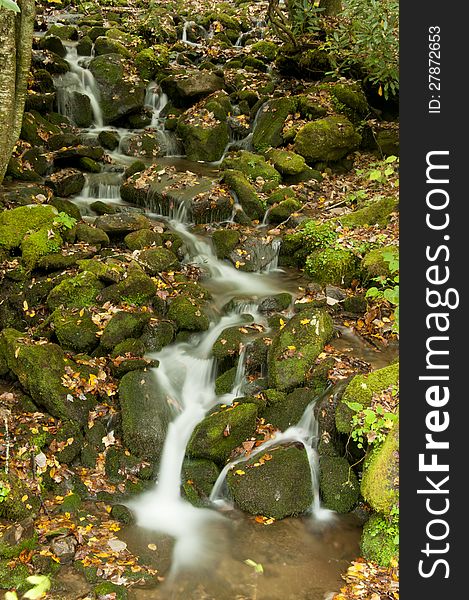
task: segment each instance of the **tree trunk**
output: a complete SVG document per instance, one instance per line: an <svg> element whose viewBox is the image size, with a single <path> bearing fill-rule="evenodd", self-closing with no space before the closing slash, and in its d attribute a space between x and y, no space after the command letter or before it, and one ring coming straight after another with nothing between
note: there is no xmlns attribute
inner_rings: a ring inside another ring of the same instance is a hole
<svg viewBox="0 0 469 600"><path fill-rule="evenodd" d="M2 7L0 11L0 185L3 180L12 152L20 133L25 101L30 66L35 10L34 0L18 0L21 13L15 13Z"/></svg>

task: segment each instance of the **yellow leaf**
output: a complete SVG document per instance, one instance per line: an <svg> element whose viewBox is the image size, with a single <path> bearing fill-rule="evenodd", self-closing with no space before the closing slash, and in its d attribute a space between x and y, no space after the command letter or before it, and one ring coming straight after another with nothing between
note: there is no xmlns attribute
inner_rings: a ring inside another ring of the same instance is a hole
<svg viewBox="0 0 469 600"><path fill-rule="evenodd" d="M235 474L240 475L245 475L245 471L241 470L237 470L236 469Z"/></svg>
<svg viewBox="0 0 469 600"><path fill-rule="evenodd" d="M383 95L383 92L382 87L380 84L378 91L378 95L381 96Z"/></svg>
<svg viewBox="0 0 469 600"><path fill-rule="evenodd" d="M301 325L305 325L310 323L310 319L305 318L300 321Z"/></svg>
<svg viewBox="0 0 469 600"><path fill-rule="evenodd" d="M94 386L96 383L97 379L96 375L92 374L89 375L89 380L88 382L90 386Z"/></svg>
<svg viewBox="0 0 469 600"><path fill-rule="evenodd" d="M287 349L290 350L296 350L296 347L294 346L287 346Z"/></svg>
<svg viewBox="0 0 469 600"><path fill-rule="evenodd" d="M23 303L23 309L25 312L28 311L29 307L27 302L26 299Z"/></svg>
<svg viewBox="0 0 469 600"><path fill-rule="evenodd" d="M79 316L82 317L83 317L84 313L84 308L82 308L79 313Z"/></svg>
<svg viewBox="0 0 469 600"><path fill-rule="evenodd" d="M286 322L281 318L279 322L280 322L280 330L281 330L286 326Z"/></svg>
<svg viewBox="0 0 469 600"><path fill-rule="evenodd" d="M148 549L153 550L151 551L156 551L157 549L157 548L156 544L151 543L147 545Z"/></svg>
<svg viewBox="0 0 469 600"><path fill-rule="evenodd" d="M22 504L23 503L28 499L28 495L23 495L21 499Z"/></svg>

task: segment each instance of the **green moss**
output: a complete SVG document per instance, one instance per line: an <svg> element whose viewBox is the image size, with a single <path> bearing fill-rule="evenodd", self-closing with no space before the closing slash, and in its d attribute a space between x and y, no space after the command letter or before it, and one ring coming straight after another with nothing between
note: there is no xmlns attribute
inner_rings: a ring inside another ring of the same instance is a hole
<svg viewBox="0 0 469 600"><path fill-rule="evenodd" d="M140 229L129 234L123 239L127 247L132 251L137 250L141 250L150 246L162 246L162 235L149 229Z"/></svg>
<svg viewBox="0 0 469 600"><path fill-rule="evenodd" d="M388 567L394 562L398 560L399 552L398 522L390 520L379 514L373 514L364 527L360 544L362 554L365 559L373 561L384 567Z"/></svg>
<svg viewBox="0 0 469 600"><path fill-rule="evenodd" d="M10 560L6 559L0 561L0 588L6 590L15 590L20 593L24 593L31 587L26 580L30 575L29 570L26 565L18 564L13 567L9 564Z"/></svg>
<svg viewBox="0 0 469 600"><path fill-rule="evenodd" d="M266 161L264 157L244 150L231 155L223 161L223 168L235 170L242 172L249 180L254 181L258 178L261 178L265 181L271 181L277 184L279 184L281 180L281 175L275 168Z"/></svg>
<svg viewBox="0 0 469 600"><path fill-rule="evenodd" d="M352 252L344 249L340 249L328 248L330 249L317 250L307 257L305 268L305 272L317 282L323 285L330 284L348 287L357 272L357 258Z"/></svg>
<svg viewBox="0 0 469 600"><path fill-rule="evenodd" d="M0 475L0 517L12 521L20 521L28 517L33 517L38 513L40 506L40 500L32 494L31 489L13 473L5 474L3 471Z"/></svg>
<svg viewBox="0 0 469 600"><path fill-rule="evenodd" d="M187 447L187 455L193 458L205 458L218 463L224 463L229 457L233 449L254 434L256 427L257 407L252 404L239 404L239 405L222 409L209 415L196 426ZM227 428L230 433L226 435Z"/></svg>
<svg viewBox="0 0 469 600"><path fill-rule="evenodd" d="M387 225L391 213L398 210L398 199L390 197L373 200L365 206L339 218L342 225L352 228L369 225L378 225L383 227Z"/></svg>
<svg viewBox="0 0 469 600"><path fill-rule="evenodd" d="M277 147L283 144L284 140L282 133L286 121L289 115L295 112L296 106L295 100L291 98L279 98L270 100L260 109L253 135L253 146L257 151L261 151L271 147Z"/></svg>
<svg viewBox="0 0 469 600"><path fill-rule="evenodd" d="M282 431L285 431L288 427L296 425L300 420L307 406L311 403L315 396L314 392L308 388L298 388L289 394L275 390L264 390L263 395L267 400L267 404L266 408L262 410L260 414L266 421Z"/></svg>
<svg viewBox="0 0 469 600"><path fill-rule="evenodd" d="M205 459L185 459L183 463L181 480L183 492L190 503L196 506L202 506L206 505L214 484L216 481L220 472L219 467L212 461Z"/></svg>
<svg viewBox="0 0 469 600"><path fill-rule="evenodd" d="M60 506L60 512L65 513L67 512L72 514L77 512L81 509L82 502L81 497L73 493L66 496Z"/></svg>
<svg viewBox="0 0 469 600"><path fill-rule="evenodd" d="M264 40L262 40L255 43L250 46L250 51L254 54L271 61L275 60L278 52L278 47L276 43Z"/></svg>
<svg viewBox="0 0 469 600"><path fill-rule="evenodd" d="M116 304L125 302L131 305L140 306L149 305L155 299L156 293L156 284L151 278L140 271L135 271L122 281L105 289L100 295L101 302L110 302Z"/></svg>
<svg viewBox="0 0 469 600"><path fill-rule="evenodd" d="M235 366L216 378L215 389L216 394L220 396L229 393L233 387L235 380L237 370Z"/></svg>
<svg viewBox="0 0 469 600"><path fill-rule="evenodd" d="M98 329L97 325L93 322L88 311L84 311L83 314L79 314L76 309L59 309L54 311L51 317L57 339L59 343L64 349L79 352L83 352L87 353L92 351L98 346L99 340L97 336Z"/></svg>
<svg viewBox="0 0 469 600"><path fill-rule="evenodd" d="M50 229L43 228L26 236L21 243L22 256L25 267L30 270L34 268L42 257L59 251L63 242L63 241L59 233Z"/></svg>
<svg viewBox="0 0 469 600"><path fill-rule="evenodd" d="M163 272L176 269L179 265L179 261L176 255L169 249L162 247L155 248L150 248L142 251L139 258L140 262L144 265L147 271L151 275L156 275Z"/></svg>
<svg viewBox="0 0 469 600"><path fill-rule="evenodd" d="M168 318L176 323L179 329L182 329L192 331L204 331L208 329L209 325L209 318L205 313L202 305L193 300L191 301L182 295L173 299L168 311Z"/></svg>
<svg viewBox="0 0 469 600"><path fill-rule="evenodd" d="M266 201L267 205L272 205L277 204L287 199L296 199L296 194L294 190L288 187L280 188L275 191L270 195Z"/></svg>
<svg viewBox="0 0 469 600"><path fill-rule="evenodd" d="M6 210L0 213L0 247L8 250L20 246L25 236L29 232L35 232L44 228L49 229L53 227L53 223L58 213L54 207L47 205L36 205L32 206L19 207L11 210Z"/></svg>
<svg viewBox="0 0 469 600"><path fill-rule="evenodd" d="M6 559L11 559L16 558L24 551L28 551L36 549L38 542L38 535L34 532L31 537L25 539L21 539L20 541L13 544L9 542L4 541L3 537L0 535L0 557Z"/></svg>
<svg viewBox="0 0 469 600"><path fill-rule="evenodd" d="M364 277L367 281L373 278L381 276L389 277L391 274L388 261L385 260L385 255L390 254L395 259L399 260L399 246L383 246L385 247L373 249L365 255L361 263L361 267L364 274Z"/></svg>
<svg viewBox="0 0 469 600"><path fill-rule="evenodd" d="M306 511L311 507L313 499L310 467L305 449L292 446L269 449L268 454L271 458L260 463L261 455L257 455L245 462L239 463L227 474L227 483L236 505L241 509L251 514L257 514L278 519L291 515L297 515Z"/></svg>
<svg viewBox="0 0 469 600"><path fill-rule="evenodd" d="M143 343L140 339L132 338L128 338L121 342L116 345L110 354L113 359L119 356L124 356L128 354L134 357L143 357L146 351ZM147 364L146 362L143 366L145 367Z"/></svg>
<svg viewBox="0 0 469 600"><path fill-rule="evenodd" d="M323 455L320 459L320 487L321 497L325 507L340 513L346 513L351 511L357 502L359 495L359 484L356 475L345 458L338 456L329 456Z"/></svg>
<svg viewBox="0 0 469 600"><path fill-rule="evenodd" d="M174 324L168 321L157 321L154 319L147 325L146 325L140 338L140 340L143 344L146 352L157 352L174 340L175 332L175 328Z"/></svg>
<svg viewBox="0 0 469 600"><path fill-rule="evenodd" d="M212 241L218 258L222 259L224 258L228 258L231 252L232 252L239 241L240 237L240 232L236 230L232 229L217 229L212 235Z"/></svg>
<svg viewBox="0 0 469 600"><path fill-rule="evenodd" d="M269 210L268 219L270 223L281 223L285 221L293 214L298 211L302 208L302 203L295 199L291 198L284 200Z"/></svg>
<svg viewBox="0 0 469 600"><path fill-rule="evenodd" d="M76 227L76 235L77 241L81 241L91 245L96 245L100 248L102 245L106 246L110 244L109 236L103 230L96 227L93 227L84 223L79 223Z"/></svg>
<svg viewBox="0 0 469 600"><path fill-rule="evenodd" d="M95 598L107 597L111 597L116 600L128 600L128 594L126 588L122 585L117 585L110 582L103 582L95 586L94 590Z"/></svg>
<svg viewBox="0 0 469 600"><path fill-rule="evenodd" d="M361 138L349 120L341 116L330 116L310 122L303 126L299 131L295 139L295 151L305 158L306 162L311 163L322 161L337 161L353 150L359 145Z"/></svg>
<svg viewBox="0 0 469 600"><path fill-rule="evenodd" d="M255 189L241 171L233 170L226 170L223 175L223 182L227 184L235 193L239 203L248 217L252 219L261 220L264 214L264 208L260 198Z"/></svg>
<svg viewBox="0 0 469 600"><path fill-rule="evenodd" d="M398 504L398 487L399 463L399 421L396 421L392 429L387 436L382 446L375 450L365 464L361 485L361 491L364 498L372 507L376 511L381 513L389 517Z"/></svg>
<svg viewBox="0 0 469 600"><path fill-rule="evenodd" d="M314 364L315 360L331 337L333 330L333 325L331 317L324 310L314 309L306 309L291 319L285 327L276 334L269 351L268 365L269 369L269 380L271 387L284 391L301 386L305 380L308 371Z"/></svg>
<svg viewBox="0 0 469 600"><path fill-rule="evenodd" d="M291 175L297 175L304 171L307 165L303 157L293 152L279 149L273 149L266 154L277 171L286 176Z"/></svg>
<svg viewBox="0 0 469 600"><path fill-rule="evenodd" d="M121 311L117 313L110 319L103 332L101 339L101 346L106 350L111 350L128 338L136 338L140 336L143 331L145 325L150 321L151 313L145 312L142 313Z"/></svg>
<svg viewBox="0 0 469 600"><path fill-rule="evenodd" d="M104 286L93 273L86 272L82 272L73 277L64 280L51 290L47 298L47 304L50 310L52 311L62 306L66 308L82 308L90 306L96 303L97 296Z"/></svg>
<svg viewBox="0 0 469 600"><path fill-rule="evenodd" d="M349 383L336 409L336 425L339 432L350 434L352 427L352 417L354 413L347 405L347 402L358 402L365 408L369 406L371 402L373 394L381 392L391 386L397 385L399 378L399 364L397 363L374 371L367 375L356 375Z"/></svg>
<svg viewBox="0 0 469 600"><path fill-rule="evenodd" d="M96 55L118 54L126 58L131 58L131 53L126 46L117 40L114 40L103 36L99 36L95 41L95 47Z"/></svg>
<svg viewBox="0 0 469 600"><path fill-rule="evenodd" d="M209 127L205 125L199 125L191 123L191 116L184 113L178 121L177 132L183 142L187 158L194 161L215 162L222 158L224 152L229 140L229 130L228 125L224 122L220 121Z"/></svg>

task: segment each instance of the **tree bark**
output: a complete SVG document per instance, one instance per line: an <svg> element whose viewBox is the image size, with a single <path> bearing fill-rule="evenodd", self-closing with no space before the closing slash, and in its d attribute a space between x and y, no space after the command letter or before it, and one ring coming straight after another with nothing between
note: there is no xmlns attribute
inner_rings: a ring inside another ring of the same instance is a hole
<svg viewBox="0 0 469 600"><path fill-rule="evenodd" d="M25 102L30 65L35 11L35 5L34 0L17 0L21 13L15 13L2 7L0 11L0 185L3 180L13 149L20 134Z"/></svg>

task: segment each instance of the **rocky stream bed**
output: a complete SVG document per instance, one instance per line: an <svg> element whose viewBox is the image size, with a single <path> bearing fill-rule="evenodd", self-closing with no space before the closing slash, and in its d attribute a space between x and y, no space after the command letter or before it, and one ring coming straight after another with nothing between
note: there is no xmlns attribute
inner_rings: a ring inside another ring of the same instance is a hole
<svg viewBox="0 0 469 600"><path fill-rule="evenodd" d="M25 577L34 572L52 577L51 598L139 599L144 598L289 599L322 600L338 592L349 563L360 556L389 579L389 598L394 598L398 515L398 346L395 305L366 297L366 289L393 276L391 259L398 260L398 140L396 107L356 80L331 78L324 52L311 47L298 55L281 45L267 28L264 2L203 3L101 4L85 2L37 15L31 76L21 134L0 193L0 454L0 589L26 590Z"/></svg>

